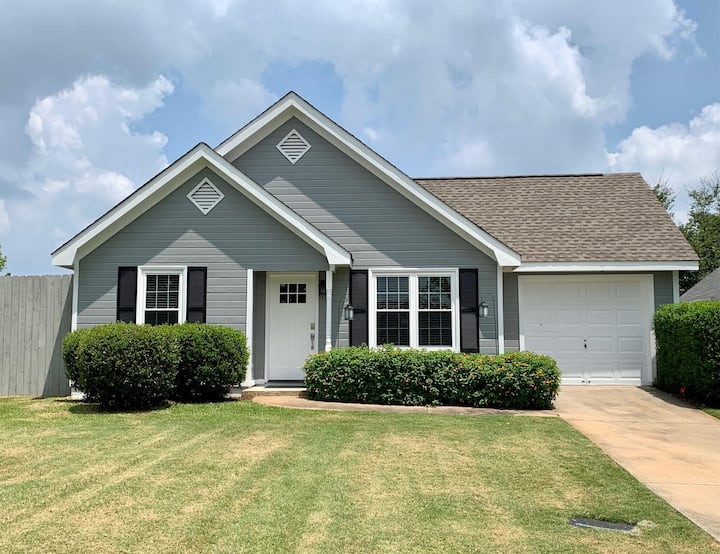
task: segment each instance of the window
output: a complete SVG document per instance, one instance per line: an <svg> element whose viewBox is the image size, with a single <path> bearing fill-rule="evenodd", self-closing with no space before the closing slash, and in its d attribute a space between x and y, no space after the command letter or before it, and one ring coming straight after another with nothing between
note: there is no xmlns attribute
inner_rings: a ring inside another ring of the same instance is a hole
<svg viewBox="0 0 720 554"><path fill-rule="evenodd" d="M283 283L279 285L279 304L305 304L307 297L307 283Z"/></svg>
<svg viewBox="0 0 720 554"><path fill-rule="evenodd" d="M138 323L154 325L182 323L185 318L184 301L185 295L186 268L148 267L140 267L138 273L138 308Z"/></svg>
<svg viewBox="0 0 720 554"><path fill-rule="evenodd" d="M376 305L377 315L377 344L391 343L398 346L410 346L410 313L409 290L409 277L403 276L377 276L377 301Z"/></svg>
<svg viewBox="0 0 720 554"><path fill-rule="evenodd" d="M457 277L454 271L442 272L384 273L375 271L372 279L370 341L371 345L379 345L391 343L397 346L431 348L459 348L458 327L458 304Z"/></svg>

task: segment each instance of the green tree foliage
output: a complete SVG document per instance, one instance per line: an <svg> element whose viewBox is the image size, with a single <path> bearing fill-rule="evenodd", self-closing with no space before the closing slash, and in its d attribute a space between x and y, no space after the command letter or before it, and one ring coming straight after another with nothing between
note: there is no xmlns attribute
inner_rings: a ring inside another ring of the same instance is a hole
<svg viewBox="0 0 720 554"><path fill-rule="evenodd" d="M698 187L689 191L692 202L687 223L681 225L680 229L699 256L699 270L695 272L680 272L680 285L681 291L687 290L715 269L720 267L720 173L716 172L701 179Z"/></svg>
<svg viewBox="0 0 720 554"><path fill-rule="evenodd" d="M692 201L687 222L679 226L680 230L699 256L699 271L680 271L680 289L681 293L686 291L715 269L720 266L720 173L715 172L710 175L700 179L699 185L693 189L689 189L688 193ZM676 197L667 180L661 177L655 185L651 187L660 202L672 217L671 210L675 202Z"/></svg>
<svg viewBox="0 0 720 554"><path fill-rule="evenodd" d="M3 257L1 245L0 246L0 272L2 272L5 267L7 262L7 259L4 255Z"/></svg>
<svg viewBox="0 0 720 554"><path fill-rule="evenodd" d="M674 216L671 210L675 202L676 196L670 185L669 187L668 180L661 176L657 183L653 186L651 188L658 199L670 216Z"/></svg>

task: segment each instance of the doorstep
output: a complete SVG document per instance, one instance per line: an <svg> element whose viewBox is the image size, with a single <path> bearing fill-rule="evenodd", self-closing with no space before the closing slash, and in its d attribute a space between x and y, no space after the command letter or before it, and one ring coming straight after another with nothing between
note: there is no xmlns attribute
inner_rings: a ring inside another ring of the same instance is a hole
<svg viewBox="0 0 720 554"><path fill-rule="evenodd" d="M249 400L260 396L289 397L299 397L304 398L306 394L306 388L301 385L286 385L271 384L267 385L255 385L250 387L239 389L235 389L231 390L230 395L237 391L243 400Z"/></svg>

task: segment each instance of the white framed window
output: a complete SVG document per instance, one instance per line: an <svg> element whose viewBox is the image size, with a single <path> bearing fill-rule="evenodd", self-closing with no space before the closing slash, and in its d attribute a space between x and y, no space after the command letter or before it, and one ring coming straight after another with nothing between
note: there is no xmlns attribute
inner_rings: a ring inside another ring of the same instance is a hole
<svg viewBox="0 0 720 554"><path fill-rule="evenodd" d="M137 323L154 325L184 323L185 319L185 306L187 275L187 268L183 266L139 266L138 271L137 302Z"/></svg>
<svg viewBox="0 0 720 554"><path fill-rule="evenodd" d="M418 269L377 269L369 271L369 339L370 347L390 343L400 347L408 347L428 349L448 349L459 350L459 282L457 269L428 270Z"/></svg>

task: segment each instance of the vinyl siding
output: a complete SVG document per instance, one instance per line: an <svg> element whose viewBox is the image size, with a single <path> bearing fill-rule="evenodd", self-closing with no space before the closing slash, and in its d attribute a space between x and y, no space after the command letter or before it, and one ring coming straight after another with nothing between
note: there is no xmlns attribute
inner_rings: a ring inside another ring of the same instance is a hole
<svg viewBox="0 0 720 554"><path fill-rule="evenodd" d="M232 163L239 169L351 253L355 269L384 267L417 268L478 268L478 294L496 296L496 262L439 222L296 119L292 118ZM311 145L310 150L293 165L275 147L292 129L296 129ZM491 317L480 320L481 352L496 352L495 305L493 301ZM336 319L338 339L333 328L333 341L343 345L347 339L347 323ZM341 284L346 294L348 277L339 271L336 275L334 298L339 298ZM333 315L339 308L337 303L333 308Z"/></svg>
<svg viewBox="0 0 720 554"><path fill-rule="evenodd" d="M253 361L253 378L258 379L263 379L265 374L265 349L266 319L265 315L266 307L266 272L253 272L254 278L254 288L255 296L253 306L253 342L251 354Z"/></svg>
<svg viewBox="0 0 720 554"><path fill-rule="evenodd" d="M209 169L204 169L181 185L159 203L140 216L80 261L79 282L78 327L87 327L115 321L117 274L118 266L161 265L204 266L208 268L207 296L207 322L244 330L246 313L246 267L258 270L315 271L328 267L325 257L249 200ZM185 196L206 176L225 194L225 198L207 215L203 215Z"/></svg>
<svg viewBox="0 0 720 554"><path fill-rule="evenodd" d="M505 351L518 351L520 347L519 338L519 315L518 292L518 274L507 273L503 275L504 291L503 300L504 298L504 327Z"/></svg>
<svg viewBox="0 0 720 554"><path fill-rule="evenodd" d="M673 281L672 272L656 272L653 274L655 307L656 311L660 306L673 303Z"/></svg>

